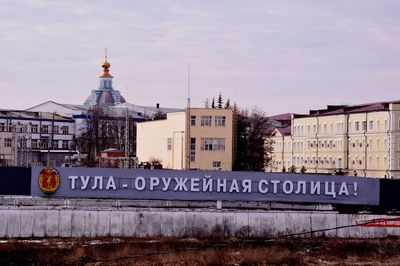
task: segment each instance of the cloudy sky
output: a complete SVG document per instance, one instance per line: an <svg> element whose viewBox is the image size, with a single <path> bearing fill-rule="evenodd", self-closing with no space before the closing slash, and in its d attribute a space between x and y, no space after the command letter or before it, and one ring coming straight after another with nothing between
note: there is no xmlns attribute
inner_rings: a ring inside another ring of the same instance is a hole
<svg viewBox="0 0 400 266"><path fill-rule="evenodd" d="M114 77L114 88L119 90L129 102L139 105L154 105L158 103L166 107L185 107L187 95L187 67L191 66L191 92L193 106L202 107L205 99L216 97L220 91L224 98L250 109L256 105L270 115L287 112L306 112L310 109L322 108L328 104L352 104L388 100L400 100L400 1L394 0L293 0L259 1L237 0L217 1L213 0L183 1L124 1L0 0L0 53L1 59L0 108L24 109L48 100L66 103L82 104L92 89L97 89L105 47L109 49L110 72Z"/></svg>

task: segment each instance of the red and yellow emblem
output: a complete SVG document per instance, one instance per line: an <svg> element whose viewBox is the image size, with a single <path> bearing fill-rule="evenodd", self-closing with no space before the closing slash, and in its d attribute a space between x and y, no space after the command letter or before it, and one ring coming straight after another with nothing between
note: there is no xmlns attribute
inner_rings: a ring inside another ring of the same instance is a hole
<svg viewBox="0 0 400 266"><path fill-rule="evenodd" d="M54 169L49 167L46 167L40 172L39 177L39 186L42 192L46 194L54 194L57 190L59 188L60 180L60 176L57 170Z"/></svg>

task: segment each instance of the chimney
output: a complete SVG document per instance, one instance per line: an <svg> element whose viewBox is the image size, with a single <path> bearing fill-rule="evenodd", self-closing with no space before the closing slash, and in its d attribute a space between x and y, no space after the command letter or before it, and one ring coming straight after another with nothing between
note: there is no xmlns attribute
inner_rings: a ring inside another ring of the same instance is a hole
<svg viewBox="0 0 400 266"><path fill-rule="evenodd" d="M159 109L160 105L159 103L156 103L156 108Z"/></svg>

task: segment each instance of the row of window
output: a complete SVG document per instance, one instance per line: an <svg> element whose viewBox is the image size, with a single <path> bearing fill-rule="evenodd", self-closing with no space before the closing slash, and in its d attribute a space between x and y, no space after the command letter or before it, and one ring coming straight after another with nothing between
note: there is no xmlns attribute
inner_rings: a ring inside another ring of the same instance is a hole
<svg viewBox="0 0 400 266"><path fill-rule="evenodd" d="M336 130L335 132L333 123L327 124L329 123L319 124L318 129L316 124L311 125L307 125L306 131L308 135L314 134L326 134L330 133L343 134L344 132L344 122L336 122ZM353 132L380 131L381 129L381 121L379 120L374 121L374 120L367 121L356 121L348 123L349 132ZM293 125L293 135L296 136L305 134L305 125ZM384 132L388 130L388 120L384 120L383 128ZM400 129L400 121L399 119L397 128Z"/></svg>
<svg viewBox="0 0 400 266"><path fill-rule="evenodd" d="M225 138L201 138L201 150L210 151L224 151L225 149ZM190 151L190 156L194 157L193 158L193 162L195 160L196 142L196 138L191 138ZM170 151L172 150L172 138L168 138L167 141L167 150Z"/></svg>
<svg viewBox="0 0 400 266"><path fill-rule="evenodd" d="M49 144L50 144L49 140L45 139L41 140L33 139L30 142L30 148L34 149L41 148L49 148ZM52 144L54 145L50 146L55 149L69 149L69 141L67 140L53 140ZM13 139L11 138L4 138L3 146L6 147L12 147L13 145ZM21 148L26 148L27 146L27 139L22 139L18 141L18 147ZM0 140L0 148L1 146L1 138Z"/></svg>
<svg viewBox="0 0 400 266"><path fill-rule="evenodd" d="M329 141L307 141L307 149L318 149L316 148L325 149L335 149L339 150L343 149L343 140ZM365 144L365 140L360 141L356 140L349 139L349 149L365 149L365 146L371 150L373 149L377 150L381 150L380 144L381 146L381 139L377 138L375 142L371 139ZM293 141L293 151L303 151L305 147L304 146L304 142L300 141ZM282 151L282 142L276 142L276 151ZM388 149L388 142L386 138L383 138L383 149ZM290 143L286 143L286 148L289 152L290 148ZM398 143L398 147L400 150L400 140Z"/></svg>
<svg viewBox="0 0 400 266"><path fill-rule="evenodd" d="M225 127L226 123L226 117L224 116L215 116L214 119L214 126L219 127ZM212 126L212 116L201 116L200 119L201 117L200 125L203 126ZM196 126L197 122L197 117L195 116L191 116L191 126Z"/></svg>
<svg viewBox="0 0 400 266"><path fill-rule="evenodd" d="M338 157L336 159L331 157L308 157L305 160L304 157L293 157L293 164L298 165L308 165L308 166L317 164L322 165L333 166L337 166L337 168L342 168L342 158ZM365 157L359 158L356 155L354 159L349 155L349 164L356 166L359 165L364 166ZM375 164L377 168L381 167L386 168L388 167L388 161L386 156L383 157L383 165L381 165L381 160L380 156L376 156ZM369 155L368 160L368 165L369 167L373 165L373 157ZM281 165L282 161L278 160L274 162L274 165ZM398 158L398 166L400 169L400 158ZM292 165L289 159L286 165Z"/></svg>
<svg viewBox="0 0 400 266"><path fill-rule="evenodd" d="M52 133L57 134L69 134L69 127L67 126L62 126L54 125L53 127L50 125L43 125L42 124L40 133L45 134L51 133L51 128L53 128ZM8 125L8 128L5 123L0 123L0 132L11 132L13 127L12 125ZM28 133L28 125L19 125L21 126L17 126L17 132L22 133ZM35 124L31 124L30 127L30 133L39 133L39 125Z"/></svg>

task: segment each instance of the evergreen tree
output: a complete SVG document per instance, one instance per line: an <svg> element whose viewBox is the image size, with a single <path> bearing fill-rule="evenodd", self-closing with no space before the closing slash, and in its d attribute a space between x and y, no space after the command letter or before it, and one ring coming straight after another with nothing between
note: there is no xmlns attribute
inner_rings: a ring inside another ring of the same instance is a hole
<svg viewBox="0 0 400 266"><path fill-rule="evenodd" d="M212 101L211 108L215 108L215 100L213 97Z"/></svg>
<svg viewBox="0 0 400 266"><path fill-rule="evenodd" d="M218 100L218 107L220 110L223 106L223 102L221 93L219 93Z"/></svg>
<svg viewBox="0 0 400 266"><path fill-rule="evenodd" d="M226 109L231 107L230 104L230 99L228 99L225 105L225 107Z"/></svg>

